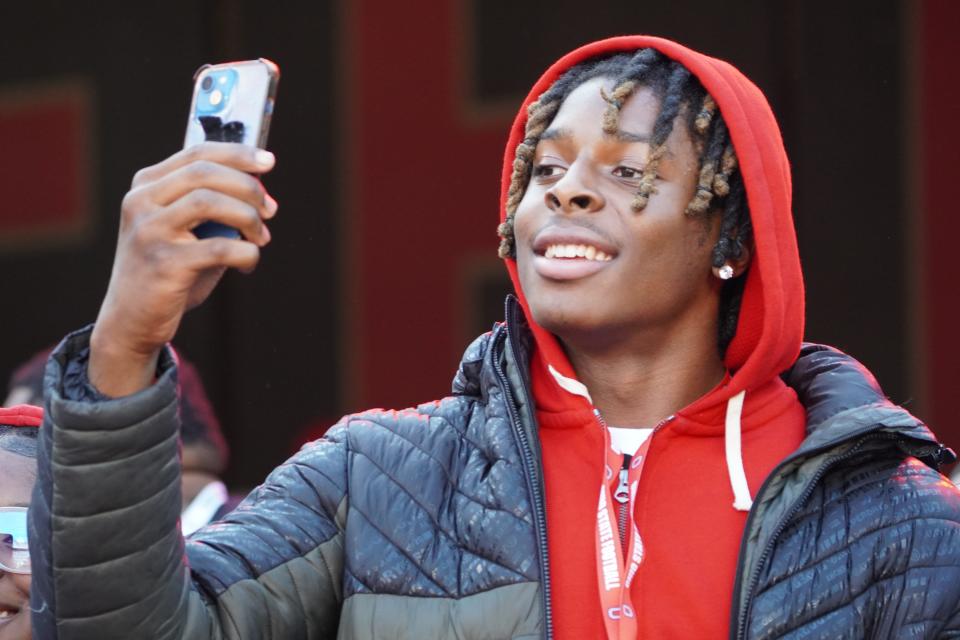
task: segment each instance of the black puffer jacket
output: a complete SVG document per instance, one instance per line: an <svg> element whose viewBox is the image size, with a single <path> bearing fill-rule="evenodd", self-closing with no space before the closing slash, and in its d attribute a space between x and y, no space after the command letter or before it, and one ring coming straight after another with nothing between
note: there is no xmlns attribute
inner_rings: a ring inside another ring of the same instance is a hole
<svg viewBox="0 0 960 640"><path fill-rule="evenodd" d="M184 545L177 526L179 503L174 367L168 358L156 385L132 397L115 400L98 399L84 379L88 332L72 335L59 347L47 371L49 406L41 438L40 474L30 518L35 632L37 638L457 638L537 638L551 635L542 491L536 432L526 388L526 331L514 305L509 321L468 348L449 398L404 411L377 411L351 416L276 470L227 520L200 531ZM848 357L824 347L808 346L786 377L808 410L809 434L800 449L776 468L756 497L741 547L731 638L960 638L960 495L933 468L950 455L918 420L886 401L868 373Z"/></svg>

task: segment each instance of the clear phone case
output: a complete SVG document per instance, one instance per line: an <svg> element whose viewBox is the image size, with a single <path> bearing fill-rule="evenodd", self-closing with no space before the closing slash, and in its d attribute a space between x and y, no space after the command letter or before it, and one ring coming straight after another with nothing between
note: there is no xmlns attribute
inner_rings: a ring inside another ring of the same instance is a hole
<svg viewBox="0 0 960 640"><path fill-rule="evenodd" d="M265 148L274 102L279 71L275 64L265 59L202 66L195 75L194 88L184 146L189 147L207 140L235 142Z"/></svg>
<svg viewBox="0 0 960 640"><path fill-rule="evenodd" d="M185 148L207 141L235 142L265 149L279 77L279 69L272 61L262 59L203 66L196 73L184 146ZM237 238L241 235L237 230L215 222L207 221L192 230L198 238L220 237Z"/></svg>

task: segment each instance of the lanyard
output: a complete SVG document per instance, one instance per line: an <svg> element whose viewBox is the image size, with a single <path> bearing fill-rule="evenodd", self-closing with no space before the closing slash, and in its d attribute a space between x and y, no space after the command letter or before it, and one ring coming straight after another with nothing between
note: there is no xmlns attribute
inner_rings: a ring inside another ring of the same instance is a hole
<svg viewBox="0 0 960 640"><path fill-rule="evenodd" d="M632 457L625 458L611 449L609 433L599 412L594 410L604 434L605 450L604 478L600 485L596 533L596 552L598 585L603 617L608 640L634 640L637 636L636 612L630 598L630 586L643 559L644 549L634 518L634 511L637 489L652 438L658 428L671 420L672 416L657 426ZM617 512L617 507L626 509L626 555L620 539ZM630 460L624 469L623 460Z"/></svg>

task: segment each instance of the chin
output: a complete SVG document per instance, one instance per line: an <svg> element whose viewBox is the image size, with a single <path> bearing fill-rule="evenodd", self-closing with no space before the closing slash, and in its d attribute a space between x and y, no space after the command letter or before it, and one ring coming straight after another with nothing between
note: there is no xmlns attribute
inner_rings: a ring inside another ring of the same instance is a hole
<svg viewBox="0 0 960 640"><path fill-rule="evenodd" d="M618 306L624 302L609 294L617 289L608 278L601 278L599 274L574 280L553 280L540 276L528 261L519 262L520 284L535 322L545 329L562 335L565 328L578 332L603 327L607 320L615 317L619 311Z"/></svg>
<svg viewBox="0 0 960 640"><path fill-rule="evenodd" d="M603 330L602 313L598 313L598 306L580 296L553 296L545 297L535 296L528 299L530 310L535 322L543 328L561 337L572 335L580 335Z"/></svg>
<svg viewBox="0 0 960 640"><path fill-rule="evenodd" d="M0 624L0 640L30 640L31 636L31 624L29 608L24 608L14 616L5 621Z"/></svg>

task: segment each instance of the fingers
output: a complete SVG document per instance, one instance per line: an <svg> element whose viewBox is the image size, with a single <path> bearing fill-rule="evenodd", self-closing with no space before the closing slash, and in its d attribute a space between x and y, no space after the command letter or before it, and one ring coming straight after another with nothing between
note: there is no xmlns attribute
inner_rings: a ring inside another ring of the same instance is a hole
<svg viewBox="0 0 960 640"><path fill-rule="evenodd" d="M175 232L191 229L210 219L238 228L247 239L262 246L270 237L260 221L272 218L277 210L277 202L268 195L257 177L250 175L250 171L266 171L276 162L271 153L244 145L212 142L195 146L180 152L158 164L140 171L134 179L134 186L125 196L122 207L121 232L137 225L147 217Z"/></svg>
<svg viewBox="0 0 960 640"><path fill-rule="evenodd" d="M178 230L188 230L205 221L215 221L237 229L248 240L259 246L267 244L271 238L263 222L259 209L244 201L217 191L202 188L193 190L166 208L162 213L165 223Z"/></svg>
<svg viewBox="0 0 960 640"><path fill-rule="evenodd" d="M273 154L268 151L242 144L218 142L206 142L185 149L157 164L140 170L134 177L132 185L135 188L154 182L185 166L195 162L204 161L225 165L242 172L260 174L270 171L274 167L275 161Z"/></svg>
<svg viewBox="0 0 960 640"><path fill-rule="evenodd" d="M164 206L170 204L196 189L208 189L224 193L247 203L256 208L266 217L268 213L268 202L266 192L261 182L254 176L226 165L207 160L199 160L178 168L161 178L140 188L143 195L157 205Z"/></svg>
<svg viewBox="0 0 960 640"><path fill-rule="evenodd" d="M258 247L250 242L220 237L215 237L185 244L178 249L178 258L183 266L195 272L201 272L222 267L232 267L248 272L255 268L259 260L260 252Z"/></svg>

